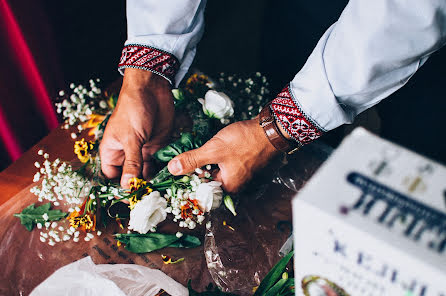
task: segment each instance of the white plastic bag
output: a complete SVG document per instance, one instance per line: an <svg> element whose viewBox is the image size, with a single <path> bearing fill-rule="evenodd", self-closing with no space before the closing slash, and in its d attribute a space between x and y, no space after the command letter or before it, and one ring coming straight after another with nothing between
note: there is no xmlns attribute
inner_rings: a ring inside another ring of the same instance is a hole
<svg viewBox="0 0 446 296"><path fill-rule="evenodd" d="M147 296L155 296L162 289L172 296L179 296L188 295L188 290L161 271L138 265L130 264L105 264L95 265L90 256L67 265L59 269L44 281L31 292L30 296L67 295L77 295L91 296L95 295L132 296L142 295Z"/></svg>

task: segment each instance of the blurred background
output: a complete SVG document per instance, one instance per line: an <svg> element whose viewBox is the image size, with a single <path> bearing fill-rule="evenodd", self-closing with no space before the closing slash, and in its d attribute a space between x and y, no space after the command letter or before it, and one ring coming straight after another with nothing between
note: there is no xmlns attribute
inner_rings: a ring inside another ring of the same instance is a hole
<svg viewBox="0 0 446 296"><path fill-rule="evenodd" d="M116 68L122 47L126 39L125 1L56 1L44 0L22 1L0 0L0 53L3 61L0 73L0 171L60 124L52 106L59 90L66 89L70 83L85 83L91 78L101 78L103 87L120 78ZM209 1L206 10L206 27L193 67L211 76L220 72L233 73L249 73L259 71L267 75L271 84L271 99L301 68L322 34L338 17L348 1L344 0L285 1L260 0L228 1ZM446 125L446 100L444 95L446 55L443 48L431 57L407 85L374 108L360 115L353 125L341 127L323 137L322 140L335 147L354 126L362 125L383 137L446 164L446 136L443 129Z"/></svg>

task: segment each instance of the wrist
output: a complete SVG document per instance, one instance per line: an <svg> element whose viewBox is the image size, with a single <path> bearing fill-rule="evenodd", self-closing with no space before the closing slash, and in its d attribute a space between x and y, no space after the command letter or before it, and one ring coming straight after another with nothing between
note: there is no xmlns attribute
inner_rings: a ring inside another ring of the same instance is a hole
<svg viewBox="0 0 446 296"><path fill-rule="evenodd" d="M162 77L149 71L138 69L126 68L123 82L118 101L117 108L124 106L133 106L141 112L148 112L155 115L159 113L164 115L173 114L174 106L170 83Z"/></svg>
<svg viewBox="0 0 446 296"><path fill-rule="evenodd" d="M291 154L298 150L302 146L299 142L292 140L289 134L285 130L272 111L271 107L271 103L264 106L259 115L259 126L263 129L265 137L268 139L272 146L273 146L279 151Z"/></svg>
<svg viewBox="0 0 446 296"><path fill-rule="evenodd" d="M280 151L276 149L266 136L264 130L261 125L259 125L258 117L253 119L249 120L249 122L252 127L253 133L258 142L256 146L259 147L262 152L262 153L266 153L266 155L270 155L271 157L275 155L280 154Z"/></svg>
<svg viewBox="0 0 446 296"><path fill-rule="evenodd" d="M127 88L138 89L142 91L149 89L157 89L159 88L165 90L171 90L171 86L169 82L164 78L156 74L146 70L130 68L126 68L124 72L125 73L123 81L123 88Z"/></svg>

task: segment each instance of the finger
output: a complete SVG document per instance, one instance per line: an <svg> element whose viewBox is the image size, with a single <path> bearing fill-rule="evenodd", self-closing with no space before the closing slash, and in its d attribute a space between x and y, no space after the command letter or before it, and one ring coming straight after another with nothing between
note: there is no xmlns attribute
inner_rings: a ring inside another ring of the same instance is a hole
<svg viewBox="0 0 446 296"><path fill-rule="evenodd" d="M108 164L101 163L101 168L104 175L107 179L114 179L118 178L121 174L121 166L108 165Z"/></svg>
<svg viewBox="0 0 446 296"><path fill-rule="evenodd" d="M121 167L123 163L124 159L124 155L123 151L119 149L115 149L111 147L105 143L101 143L99 150L101 162L101 169L105 177L111 179L118 178L121 174Z"/></svg>
<svg viewBox="0 0 446 296"><path fill-rule="evenodd" d="M197 149L191 150L183 153L177 156L168 163L168 168L170 172L174 175L181 175L193 172L197 168L204 166L208 164L216 164L220 158L222 153L218 150L222 149L217 145L215 140L211 139L201 147Z"/></svg>
<svg viewBox="0 0 446 296"><path fill-rule="evenodd" d="M137 142L129 142L124 148L125 158L123 166L121 181L121 186L124 188L129 188L128 181L132 178L141 176L143 158L142 160L142 145Z"/></svg>

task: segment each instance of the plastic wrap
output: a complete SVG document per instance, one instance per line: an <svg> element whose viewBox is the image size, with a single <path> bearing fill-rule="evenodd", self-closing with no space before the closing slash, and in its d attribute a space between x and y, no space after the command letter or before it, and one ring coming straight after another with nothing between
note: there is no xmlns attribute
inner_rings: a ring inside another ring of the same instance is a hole
<svg viewBox="0 0 446 296"><path fill-rule="evenodd" d="M192 249L179 249L169 248L145 254L134 254L117 245L112 233L125 231L113 223L104 230L101 236L95 236L90 242L82 239L78 242L68 241L51 246L41 242L38 228L28 232L13 215L32 203L36 202L36 197L29 192L32 184L13 197L0 207L0 295L27 295L57 269L89 255L95 264L113 263L135 264L161 270L176 281L185 286L190 278L194 290L203 291L209 283L214 282L223 290L248 296L279 258L279 251L290 235L291 230L286 221L291 222L291 211L290 200L326 158L330 151L324 146L310 144L288 159L288 164L278 170L266 169L250 183L247 190L235 197L237 214L235 218L224 206L212 213L209 218L212 225L208 231L204 225L192 231L186 231L169 222L162 223L158 230L164 233L174 233L178 230L202 238L203 246ZM173 259L184 258L183 263L164 265L160 254L170 255ZM61 205L60 209L65 210Z"/></svg>
<svg viewBox="0 0 446 296"><path fill-rule="evenodd" d="M74 295L93 296L97 295L136 296L142 295L147 296L156 296L163 290L173 296L187 296L188 292L186 288L173 280L161 271L148 268L143 266L131 264L105 264L95 265L90 257L86 257L59 269L32 291L31 296L39 296L56 295L63 296Z"/></svg>
<svg viewBox="0 0 446 296"><path fill-rule="evenodd" d="M276 170L274 174L264 176L257 181L250 184L251 190L238 197L237 216L233 216L229 211L221 209L212 213L211 218L211 227L206 231L204 251L208 269L215 283L225 292L234 292L241 295L252 295L252 291L280 258L291 250L292 246L291 231L291 199L332 151L329 147L319 144L306 146L302 151L288 158L288 163Z"/></svg>

